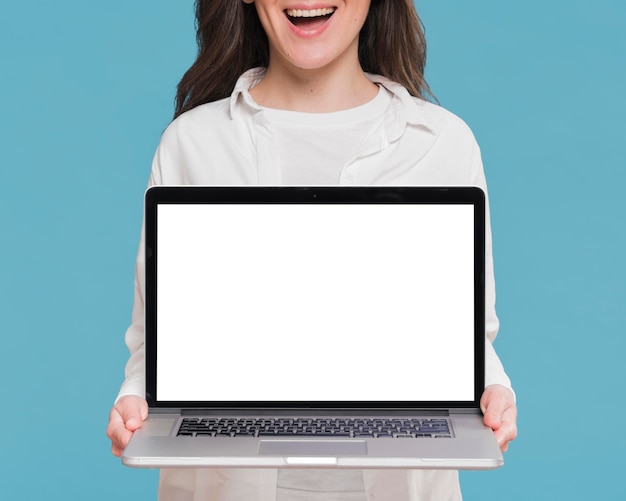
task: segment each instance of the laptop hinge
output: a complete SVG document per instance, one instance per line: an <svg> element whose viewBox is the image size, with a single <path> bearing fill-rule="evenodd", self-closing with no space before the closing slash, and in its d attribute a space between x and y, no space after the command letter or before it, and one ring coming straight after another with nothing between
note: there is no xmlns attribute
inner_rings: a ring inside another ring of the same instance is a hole
<svg viewBox="0 0 626 501"><path fill-rule="evenodd" d="M195 408L191 409L181 409L180 415L230 415L234 414L241 415L292 415L315 416L323 416L331 414L335 415L352 416L372 415L403 416L409 415L414 416L448 416L451 412L447 409L387 409L383 408L379 409L371 409L321 408L312 409L310 408L256 408L252 409L248 408Z"/></svg>

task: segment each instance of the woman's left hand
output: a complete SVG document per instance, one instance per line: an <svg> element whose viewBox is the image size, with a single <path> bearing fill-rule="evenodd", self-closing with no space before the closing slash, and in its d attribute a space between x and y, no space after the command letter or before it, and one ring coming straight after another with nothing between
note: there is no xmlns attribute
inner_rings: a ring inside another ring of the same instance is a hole
<svg viewBox="0 0 626 501"><path fill-rule="evenodd" d="M500 385L491 385L486 387L481 398L480 404L484 417L485 424L494 430L494 431L502 452L506 452L511 441L517 437L517 409L512 391L504 386Z"/></svg>

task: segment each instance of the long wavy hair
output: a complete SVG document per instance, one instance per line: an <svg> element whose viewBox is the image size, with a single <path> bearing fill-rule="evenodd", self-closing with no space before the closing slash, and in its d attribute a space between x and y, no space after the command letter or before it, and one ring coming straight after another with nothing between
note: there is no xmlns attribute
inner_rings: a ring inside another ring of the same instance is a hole
<svg viewBox="0 0 626 501"><path fill-rule="evenodd" d="M247 70L256 67L266 67L269 63L269 43L257 14L254 4L247 4L240 0L195 0L197 51L196 60L182 78L177 89L174 118L199 105L225 98L231 94L240 75ZM423 25L414 7L412 0L372 0L368 14L359 38L359 60L364 71L382 75L403 85L412 95L426 99L436 100L424 78L426 59L426 43Z"/></svg>

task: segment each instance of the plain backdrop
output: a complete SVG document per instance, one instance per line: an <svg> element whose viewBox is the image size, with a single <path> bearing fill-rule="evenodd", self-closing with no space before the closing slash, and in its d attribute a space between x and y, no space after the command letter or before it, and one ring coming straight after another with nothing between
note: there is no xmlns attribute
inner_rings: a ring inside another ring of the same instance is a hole
<svg viewBox="0 0 626 501"><path fill-rule="evenodd" d="M5 499L154 500L158 473L125 468L111 455L105 433L109 409L120 385L127 353L122 340L131 312L134 260L139 237L142 199L154 150L171 117L176 83L195 56L192 0L30 1L0 0L0 406L0 498ZM621 0L533 0L521 2L445 0L417 1L429 42L428 80L441 104L463 118L473 129L482 148L490 188L499 315L502 325L496 347L515 385L520 411L518 440L511 445L503 470L462 473L465 500L626 500L622 471L626 446L623 430L626 335L625 117L626 113L626 3Z"/></svg>

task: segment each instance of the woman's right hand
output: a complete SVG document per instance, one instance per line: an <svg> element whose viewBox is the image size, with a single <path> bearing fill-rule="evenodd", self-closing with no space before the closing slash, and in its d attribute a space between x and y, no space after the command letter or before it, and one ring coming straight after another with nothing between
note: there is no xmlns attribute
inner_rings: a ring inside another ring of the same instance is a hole
<svg viewBox="0 0 626 501"><path fill-rule="evenodd" d="M128 395L119 399L111 410L109 421L106 433L112 444L112 454L119 457L130 440L134 431L140 428L148 415L148 406L146 400L141 397L133 395Z"/></svg>

